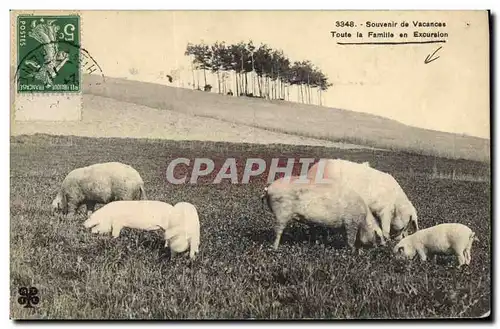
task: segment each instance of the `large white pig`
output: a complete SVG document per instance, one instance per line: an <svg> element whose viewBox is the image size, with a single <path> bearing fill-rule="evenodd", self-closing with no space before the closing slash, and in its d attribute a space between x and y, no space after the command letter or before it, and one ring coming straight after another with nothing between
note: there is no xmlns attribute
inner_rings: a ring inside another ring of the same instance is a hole
<svg viewBox="0 0 500 329"><path fill-rule="evenodd" d="M408 234L409 228L411 224L413 231L418 231L418 218L416 210L397 181L391 175L370 167L369 163L357 163L340 159L323 159L311 167L307 176L311 181L320 183L325 180L335 186L340 185L350 187L360 195L365 201L372 213L380 220L384 236L387 240L391 237L399 240Z"/></svg>
<svg viewBox="0 0 500 329"><path fill-rule="evenodd" d="M273 245L274 249L278 249L282 233L289 221L296 220L300 222L317 224L328 227L345 229L347 246L358 249L362 245L372 246L378 244L385 245L381 229L362 198L354 191L346 187L338 188L324 184L314 184L297 182L298 177L291 177L290 181L285 178L280 178L267 187L262 197L266 200L275 217L275 227L276 237Z"/></svg>
<svg viewBox="0 0 500 329"><path fill-rule="evenodd" d="M138 172L131 166L117 162L110 162L106 163L100 163L72 170L65 178L62 183L60 189L52 203L52 208L53 212L61 211L62 213L72 216L81 205L86 204L88 213L93 212L97 203L106 204L113 201L122 200L143 200L147 199L142 178Z"/></svg>

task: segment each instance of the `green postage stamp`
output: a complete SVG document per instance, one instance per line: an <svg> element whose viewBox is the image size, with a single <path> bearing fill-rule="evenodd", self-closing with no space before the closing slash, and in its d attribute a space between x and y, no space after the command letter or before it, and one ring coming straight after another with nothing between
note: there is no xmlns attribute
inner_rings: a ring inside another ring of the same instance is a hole
<svg viewBox="0 0 500 329"><path fill-rule="evenodd" d="M49 16L41 15L19 15L17 19L17 67L16 74L17 92L22 93L39 93L68 92L72 93L79 92L81 88L81 74L80 70L81 54L80 17L76 15Z"/></svg>

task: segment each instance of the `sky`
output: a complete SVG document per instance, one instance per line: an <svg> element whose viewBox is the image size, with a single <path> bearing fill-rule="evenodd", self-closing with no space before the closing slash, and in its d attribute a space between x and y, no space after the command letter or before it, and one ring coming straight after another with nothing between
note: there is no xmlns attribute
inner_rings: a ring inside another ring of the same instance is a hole
<svg viewBox="0 0 500 329"><path fill-rule="evenodd" d="M252 40L254 44L265 43L276 49L281 49L293 60L309 60L325 73L333 85L323 97L323 105L384 116L412 126L488 138L490 134L489 109L489 69L488 18L486 12L451 12L291 11L85 11L80 13L82 20L82 45L101 66L105 75L166 84L166 75L177 69L182 69L181 77L186 83L191 80L190 61L184 54L188 42L194 43L222 41L229 43ZM336 41L379 41L383 39L366 38L368 31L379 32L390 31L394 33L407 32L410 36L409 41L417 40L412 37L414 31L429 32L447 32L446 43L409 45L372 45L352 46L338 45ZM409 22L409 28L366 28L367 22ZM348 40L331 38L331 30L363 34L364 38ZM433 28L413 28L412 21L444 22L447 27ZM354 22L358 27L336 28L335 21ZM425 64L424 59L439 48L435 61Z"/></svg>

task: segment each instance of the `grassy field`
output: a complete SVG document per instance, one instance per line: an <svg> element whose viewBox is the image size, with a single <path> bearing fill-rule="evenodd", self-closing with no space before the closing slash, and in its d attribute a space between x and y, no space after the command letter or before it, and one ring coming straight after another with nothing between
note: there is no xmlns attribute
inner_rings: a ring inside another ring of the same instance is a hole
<svg viewBox="0 0 500 329"><path fill-rule="evenodd" d="M83 92L87 94L112 98L120 101L207 118L299 136L355 144L399 151L403 150L416 153L459 159L490 161L490 140L475 137L428 130L409 126L390 119L360 112L280 101L270 101L257 98L223 96L218 94L171 87L162 85L116 78L106 78L105 83L100 76L84 76Z"/></svg>
<svg viewBox="0 0 500 329"><path fill-rule="evenodd" d="M11 318L81 319L85 318L142 319L257 318L278 319L301 318L370 318L477 317L490 310L490 213L490 183L425 178L431 175L434 162L443 171L456 170L464 174L489 174L489 164L462 160L458 161L409 154L285 145L259 145L223 143L65 137L36 135L11 137L11 213L10 224ZM210 157L219 167L227 157L237 157L239 168L247 157L316 157L339 157L355 161L369 161L374 167L394 174L418 210L422 228L445 222L459 222L469 225L481 240L473 246L471 267L456 270L454 257L440 257L428 263L395 261L387 248L367 250L361 255L352 257L335 243L336 233L323 231L311 235L308 228L296 224L286 228L279 251L270 250L273 237L272 215L262 208L259 197L267 178L264 174L245 185L227 183L211 185L215 173L193 185L170 185L164 178L164 170L171 159L178 157ZM199 257L193 262L183 258L170 260L160 232L142 232L126 229L118 239L94 235L83 228L84 215L72 220L50 215L49 206L64 176L76 167L104 161L122 161L135 167L142 174L149 198L173 203L185 200L196 205L200 214L201 230L201 247ZM17 303L17 288L28 285L39 288L41 302L35 309L25 309Z"/></svg>

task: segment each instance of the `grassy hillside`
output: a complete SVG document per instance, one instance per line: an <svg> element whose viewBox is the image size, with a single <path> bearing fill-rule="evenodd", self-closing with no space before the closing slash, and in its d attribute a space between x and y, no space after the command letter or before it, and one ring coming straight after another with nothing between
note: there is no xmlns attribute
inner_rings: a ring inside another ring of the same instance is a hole
<svg viewBox="0 0 500 329"><path fill-rule="evenodd" d="M117 100L204 117L216 118L220 120L262 128L269 130L333 141L339 141L422 154L436 155L442 157L489 161L490 157L490 141L485 139L417 128L405 125L396 121L373 115L351 111L279 101L270 101L254 98L239 98L148 83L115 78L106 78L105 83L99 76L84 76L84 93L112 98Z"/></svg>
<svg viewBox="0 0 500 329"><path fill-rule="evenodd" d="M154 139L187 140L222 141L238 143L253 143L266 144L279 142L283 144L324 146L344 148L361 148L355 145L275 132L246 125L231 123L211 118L199 117L174 111L153 108L132 103L119 101L111 98L85 94L82 105L83 111L81 120L75 121L14 121L11 126L11 135L29 135L39 133L45 133L53 135L67 135L93 137L150 138Z"/></svg>

